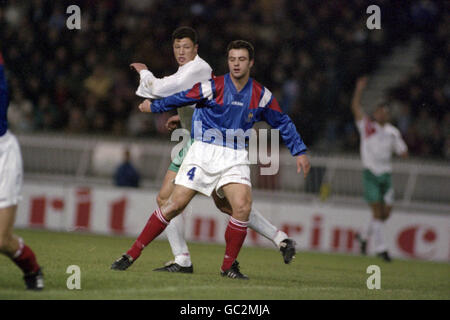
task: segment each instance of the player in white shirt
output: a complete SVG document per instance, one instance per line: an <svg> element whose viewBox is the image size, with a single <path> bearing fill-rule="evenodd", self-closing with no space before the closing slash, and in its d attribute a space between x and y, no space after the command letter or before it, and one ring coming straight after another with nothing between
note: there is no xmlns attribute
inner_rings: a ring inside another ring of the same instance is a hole
<svg viewBox="0 0 450 320"><path fill-rule="evenodd" d="M207 62L198 56L198 37L194 29L187 27L180 27L174 31L172 36L174 55L179 67L175 74L162 78L156 78L147 68L144 64L134 62L131 66L140 74L140 84L135 94L144 98L159 99L190 88L197 83L209 80L212 76L212 69ZM164 266L154 270L172 272L193 273L193 268L187 244L185 238L184 215L177 215L165 229L175 260L169 262ZM279 230L260 214L258 210L252 207L249 222L249 227L270 240L279 248L285 263L290 263L295 255L295 241L288 238L287 234ZM174 181L183 160L193 141L189 138L188 143L171 163L167 171L157 198L158 207L162 207L166 203L175 187ZM191 132L191 122L195 105L178 108L178 115L169 119L167 126L174 126L177 121L181 121L181 126ZM225 213L231 215L232 211L231 207L226 199L220 199L214 192L213 198L218 209Z"/></svg>
<svg viewBox="0 0 450 320"><path fill-rule="evenodd" d="M367 82L367 77L362 77L357 80L351 106L352 110L360 136L360 151L364 170L363 172L364 194L365 199L371 207L372 213L372 217L366 230L363 234L358 234L357 238L360 244L362 254L366 254L366 248L368 239L373 235L374 237L374 247L376 254L386 261L391 261L388 251L384 236L385 221L389 218L392 208L394 197L394 193L391 174L392 170L392 163L391 159L393 153L406 158L408 154L408 149L400 134L399 130L389 123L390 118L388 106L384 103L377 106L374 111L371 118L364 113L360 103L363 90L366 86Z"/></svg>

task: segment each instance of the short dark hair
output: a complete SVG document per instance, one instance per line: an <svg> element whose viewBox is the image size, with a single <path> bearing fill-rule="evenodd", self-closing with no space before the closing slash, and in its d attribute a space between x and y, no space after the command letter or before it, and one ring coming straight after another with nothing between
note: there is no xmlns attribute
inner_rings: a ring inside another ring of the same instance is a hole
<svg viewBox="0 0 450 320"><path fill-rule="evenodd" d="M178 28L172 33L172 44L176 39L180 39L187 38L191 39L194 44L194 45L198 44L198 35L194 28L183 26Z"/></svg>
<svg viewBox="0 0 450 320"><path fill-rule="evenodd" d="M229 52L229 51L233 49L245 49L248 51L249 55L249 60L253 60L254 58L254 48L252 44L246 41L242 40L235 40L231 42L230 42L227 48L227 56Z"/></svg>

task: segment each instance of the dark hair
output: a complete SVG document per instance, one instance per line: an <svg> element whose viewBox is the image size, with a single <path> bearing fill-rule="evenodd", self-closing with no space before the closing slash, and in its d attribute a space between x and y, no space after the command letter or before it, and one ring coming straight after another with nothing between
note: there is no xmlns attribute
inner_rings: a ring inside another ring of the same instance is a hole
<svg viewBox="0 0 450 320"><path fill-rule="evenodd" d="M196 31L193 28L185 26L184 26L177 28L172 34L172 43L177 39L187 38L191 39L194 44L194 45L198 44L198 35Z"/></svg>
<svg viewBox="0 0 450 320"><path fill-rule="evenodd" d="M254 58L254 48L252 44L246 41L242 40L235 40L230 43L229 44L227 48L227 56L229 52L229 51L233 49L245 49L248 51L249 55L249 60L253 60Z"/></svg>

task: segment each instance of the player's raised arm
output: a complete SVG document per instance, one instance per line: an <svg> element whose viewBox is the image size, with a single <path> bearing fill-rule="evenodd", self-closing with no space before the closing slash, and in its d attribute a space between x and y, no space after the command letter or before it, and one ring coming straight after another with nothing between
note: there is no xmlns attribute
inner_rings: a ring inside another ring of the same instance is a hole
<svg viewBox="0 0 450 320"><path fill-rule="evenodd" d="M353 96L351 106L352 111L356 121L362 120L364 116L364 113L361 104L361 100L362 94L367 84L367 77L361 77L357 79L356 85Z"/></svg>
<svg viewBox="0 0 450 320"><path fill-rule="evenodd" d="M135 95L137 95L146 98L157 99L164 98L179 92L186 88L182 86L190 79L197 79L201 78L204 79L210 77L212 71L208 65L199 65L190 67L184 72L175 74L161 78L155 77L152 72L148 70L146 65L141 63L133 63L129 66L133 68L140 74L140 83Z"/></svg>
<svg viewBox="0 0 450 320"><path fill-rule="evenodd" d="M264 120L275 129L280 131L283 142L288 148L292 155L296 157L297 173L303 171L305 179L308 174L310 169L310 163L306 154L307 148L303 141L294 124L288 115L283 113L276 99L272 95L272 98L267 105L263 109L263 120Z"/></svg>

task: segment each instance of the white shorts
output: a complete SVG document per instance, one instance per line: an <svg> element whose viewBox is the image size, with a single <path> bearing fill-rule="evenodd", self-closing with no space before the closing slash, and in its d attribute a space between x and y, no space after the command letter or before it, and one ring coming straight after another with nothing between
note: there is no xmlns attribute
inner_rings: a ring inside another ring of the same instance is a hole
<svg viewBox="0 0 450 320"><path fill-rule="evenodd" d="M13 134L8 131L0 138L0 208L4 208L16 205L21 199L21 195L23 175L23 168L21 152L17 139Z"/></svg>
<svg viewBox="0 0 450 320"><path fill-rule="evenodd" d="M181 166L175 179L175 183L197 191L209 197L215 189L219 197L223 198L224 195L221 189L224 185L231 183L236 183L245 184L251 187L250 174L250 170L247 150L236 150L229 148L199 141L195 141L189 149L187 154L183 161Z"/></svg>

